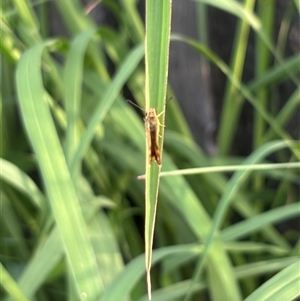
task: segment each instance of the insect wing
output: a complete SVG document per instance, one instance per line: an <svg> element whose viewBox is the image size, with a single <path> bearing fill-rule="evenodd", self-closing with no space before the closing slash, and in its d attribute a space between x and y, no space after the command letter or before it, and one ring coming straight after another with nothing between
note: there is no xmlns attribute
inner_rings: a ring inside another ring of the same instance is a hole
<svg viewBox="0 0 300 301"><path fill-rule="evenodd" d="M149 109L146 113L145 120L145 124L147 139L147 144L149 155L149 163L150 165L153 159L158 163L156 164L161 165L160 152L158 146L159 127L159 123L157 115L155 109Z"/></svg>

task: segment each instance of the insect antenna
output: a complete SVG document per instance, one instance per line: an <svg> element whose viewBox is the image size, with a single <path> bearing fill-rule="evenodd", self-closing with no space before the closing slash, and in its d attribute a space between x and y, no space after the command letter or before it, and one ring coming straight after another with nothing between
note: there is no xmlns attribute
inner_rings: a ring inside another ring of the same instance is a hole
<svg viewBox="0 0 300 301"><path fill-rule="evenodd" d="M145 112L145 109L144 109L135 103L128 99L126 101L133 105L134 106Z"/></svg>

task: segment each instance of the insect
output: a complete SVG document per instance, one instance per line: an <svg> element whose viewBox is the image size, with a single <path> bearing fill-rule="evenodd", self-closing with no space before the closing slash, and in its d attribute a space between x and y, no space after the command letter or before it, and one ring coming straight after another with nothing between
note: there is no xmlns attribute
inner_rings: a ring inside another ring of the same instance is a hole
<svg viewBox="0 0 300 301"><path fill-rule="evenodd" d="M159 117L161 113L158 116L154 108L150 108L146 113L145 118L144 117L146 131L149 150L149 163L150 165L153 159L158 163L156 164L161 165L161 161L160 152L158 147L159 127L160 125L158 117Z"/></svg>
<svg viewBox="0 0 300 301"><path fill-rule="evenodd" d="M164 111L157 115L156 110L155 108L151 108L147 110L145 110L129 100L126 100L135 106L139 108L145 112L145 118L144 118L146 134L147 138L147 144L149 155L149 164L151 164L152 160L156 161L158 165L161 165L161 158L159 149L158 145L159 133L159 126L162 126L161 125L158 118Z"/></svg>

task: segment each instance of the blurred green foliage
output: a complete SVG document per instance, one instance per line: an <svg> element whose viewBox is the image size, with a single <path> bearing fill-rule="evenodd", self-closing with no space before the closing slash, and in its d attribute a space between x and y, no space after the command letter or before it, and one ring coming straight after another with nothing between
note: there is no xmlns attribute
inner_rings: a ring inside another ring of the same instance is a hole
<svg viewBox="0 0 300 301"><path fill-rule="evenodd" d="M129 95L145 108L144 25L135 1L121 1L104 0L101 4L113 14L117 27L97 26L78 1L62 0L52 2L68 32L68 38L50 36L49 1L4 0L1 7L1 172L1 300L147 300L145 278L144 237L145 184L136 177L145 173L145 131L141 116L125 99ZM299 297L299 238L296 229L282 223L299 217L299 141L293 141L285 126L299 107L299 54L287 57L279 50L284 48L272 31L275 11L275 1L268 1L268 14L260 6L254 14L254 1L219 1L199 0L199 5L212 5L237 16L237 27L230 65L226 65L208 46L184 36L174 35L172 39L190 45L225 74L228 80L217 138L218 156L209 159L193 140L175 98L167 106L162 171L170 171L169 175L161 178L158 197L157 219L155 225L152 278L152 300L208 300L208 293L211 300L291 300ZM253 148L249 157L232 157L230 152L241 109L247 101L255 108ZM257 40L255 76L249 84L242 81L249 30L254 30ZM295 89L282 109L270 112L270 96L280 83L288 80L295 84ZM245 169L225 174L220 165L246 165ZM246 166L267 163L269 168L254 171ZM200 167L211 167L211 171L192 170ZM153 10L162 3L152 0ZM153 29L160 24L150 20ZM164 89L163 84L158 83L157 89ZM188 167L190 175L183 174Z"/></svg>

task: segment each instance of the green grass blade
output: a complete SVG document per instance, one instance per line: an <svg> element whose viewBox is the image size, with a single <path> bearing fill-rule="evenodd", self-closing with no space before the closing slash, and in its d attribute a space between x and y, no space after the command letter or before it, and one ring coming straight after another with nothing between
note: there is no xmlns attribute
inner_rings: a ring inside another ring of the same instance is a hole
<svg viewBox="0 0 300 301"><path fill-rule="evenodd" d="M18 15L23 22L23 23L26 27L27 30L33 32L31 33L36 33L33 35L36 39L36 34L38 31L38 21L35 15L34 16L34 11L29 5L27 1L21 0L15 0L13 1L18 14Z"/></svg>
<svg viewBox="0 0 300 301"><path fill-rule="evenodd" d="M9 236L12 241L14 241L14 248L18 250L18 253L22 261L26 261L30 257L30 253L28 249L26 238L22 232L22 226L19 222L19 220L13 207L12 200L13 198L10 194L10 198L8 198L4 191L0 189L1 211L1 226L2 230L1 234L1 239L5 240L5 237ZM4 257L6 256L3 251L2 256ZM19 201L17 199L15 202Z"/></svg>
<svg viewBox="0 0 300 301"><path fill-rule="evenodd" d="M280 255L280 256L289 254L289 249L274 245L266 243L249 242L240 241L242 242L227 242L225 245L226 249L232 252L247 253L251 254L258 253L267 253L275 255Z"/></svg>
<svg viewBox="0 0 300 301"><path fill-rule="evenodd" d="M156 301L164 301L181 300L182 298L186 293L190 285L190 280L186 280L178 283L173 284L153 292L153 300ZM207 286L204 280L198 282L196 286L194 287L194 291L192 292L198 292L207 288ZM140 301L145 301L148 299L145 297L143 297L138 300Z"/></svg>
<svg viewBox="0 0 300 301"><path fill-rule="evenodd" d="M271 54L268 48L261 39L257 36L256 45L256 53L255 58L256 62L255 69L256 77L260 77L267 71L270 66L271 62ZM276 2L258 2L258 11L264 30L271 38L274 34L274 24L275 10ZM255 111L254 122L254 134L253 143L255 147L256 147L262 144L262 137L266 127L264 119L260 115L257 111ZM258 91L258 95L259 101L267 111L268 100L269 96L266 89L262 89Z"/></svg>
<svg viewBox="0 0 300 301"><path fill-rule="evenodd" d="M85 295L87 300L93 300L101 294L103 290L103 283L97 266L94 252L89 237L74 185L72 181L63 151L59 141L50 111L44 97L45 92L43 87L41 71L41 61L42 53L45 47L55 45L56 41L49 41L42 44L39 44L24 53L19 62L16 74L18 97L21 113L26 130L38 161L44 184L45 185L55 220L59 230L64 246L73 278L79 295Z"/></svg>
<svg viewBox="0 0 300 301"><path fill-rule="evenodd" d="M146 72L145 81L146 111L150 108L155 108L158 114L162 113L160 119L160 124L157 130L161 136L159 147L162 159L162 154L164 131L164 127L165 113L165 101L167 89L168 60L169 54L170 33L171 21L171 0L162 1L158 0L146 0L146 31L145 54ZM161 167L154 161L149 164L149 145L146 137L146 158L145 162L146 168L146 183L145 192L146 196L145 203L145 261L147 276L148 297L151 299L151 278L150 274L152 254L152 250L158 194L159 180L159 174ZM146 136L150 134L149 132L146 132Z"/></svg>
<svg viewBox="0 0 300 301"><path fill-rule="evenodd" d="M241 279L242 278L248 278L253 276L257 276L264 275L268 276L272 273L278 272L286 268L290 265L296 263L294 262L298 262L298 257L296 256L291 256L287 257L281 257L274 259L270 259L259 261L257 261L253 263L249 263L236 267L235 272L236 270L236 276Z"/></svg>
<svg viewBox="0 0 300 301"><path fill-rule="evenodd" d="M274 83L278 84L286 80L290 77L294 76L298 72L299 68L298 67L300 63L300 59L299 55L295 55L285 59L280 65L276 65L273 67L267 70L263 75L259 77L254 79L247 83L247 87L248 87L250 91L256 91L265 87L273 85Z"/></svg>
<svg viewBox="0 0 300 301"><path fill-rule="evenodd" d="M79 141L78 124L79 116L80 116L82 83L83 73L83 64L85 52L87 47L88 43L96 31L95 29L93 30L85 31L78 35L74 40L72 44L68 55L64 72L64 97L66 109L67 119L66 146L66 155L69 165L72 161L75 152L78 146Z"/></svg>
<svg viewBox="0 0 300 301"><path fill-rule="evenodd" d="M35 294L45 281L50 273L56 266L63 255L63 247L57 227L56 229L55 227L47 237L46 241L41 240L40 244L37 248L37 251L25 268L18 280L18 283L23 292L32 300ZM8 301L8 299L5 300Z"/></svg>
<svg viewBox="0 0 300 301"><path fill-rule="evenodd" d="M300 85L294 92L281 110L276 117L276 122L279 126L284 127L287 122L292 119L293 115L297 114L297 110L300 106ZM263 142L269 141L273 138L274 134L275 134L273 129L269 129L265 134L263 138Z"/></svg>
<svg viewBox="0 0 300 301"><path fill-rule="evenodd" d="M61 1L57 1L56 3L57 7L60 11L63 16L66 23L70 32L73 34L79 33L79 32L88 30L89 29L94 27L94 23L84 12L78 0L63 0Z"/></svg>
<svg viewBox="0 0 300 301"><path fill-rule="evenodd" d="M48 235L46 241L42 240L36 250L35 254L31 259L18 280L18 283L23 292L31 299L40 287L46 280L50 273L56 266L63 256L63 246L57 228L54 228ZM89 229L97 258L97 260L101 267L101 271L105 284L108 284L116 274L120 272L121 263L120 256L114 242L111 231L108 230L106 218L102 214L95 216L93 224L89 225ZM91 211L91 206L88 206L89 211ZM94 223L98 223L99 224L95 227ZM89 215L94 215L93 213L89 213Z"/></svg>
<svg viewBox="0 0 300 301"><path fill-rule="evenodd" d="M282 169L290 168L294 168L299 169L300 167L300 163L298 162L288 162L286 163L278 163L262 164L240 165L215 166L211 167L203 167L197 168L183 169L172 171L161 172L159 177L166 177L182 175L189 175L205 173L205 174L210 173L228 172L232 171L241 170L268 170L277 169L284 168Z"/></svg>
<svg viewBox="0 0 300 301"><path fill-rule="evenodd" d="M0 158L0 165L1 167L0 178L7 183L21 192L27 195L31 200L33 205L38 208L43 208L45 200L42 193L31 178L19 168L10 162L4 159Z"/></svg>
<svg viewBox="0 0 300 301"><path fill-rule="evenodd" d="M220 131L218 134L218 142L220 150L220 153L226 154L229 150L234 136L233 134L239 117L242 103L241 101L233 101L236 97L235 92L237 87L236 85L236 81L240 81L240 77L233 66L230 68L232 75L229 85L232 89L228 93L225 98L224 109L222 113L222 117L220 127ZM262 41L268 51L273 54L283 69L282 59L276 50L269 36L263 27L260 20L252 13L242 6L243 5L237 1L229 0L220 0L216 1L208 0L195 0L218 8L237 16L239 18L244 22L250 25L255 32ZM265 110L262 104L257 101L258 105L255 106L256 110L261 117L270 124L271 118L266 117ZM243 35L238 39L234 51L239 54L240 49L244 44ZM245 61L241 60L236 64L243 65ZM247 97L246 97L251 103L253 106L253 101ZM292 80L296 82L296 79Z"/></svg>
<svg viewBox="0 0 300 301"><path fill-rule="evenodd" d="M126 23L125 23L128 28L129 34L131 38L135 43L139 43L143 41L144 37L144 24L139 13L138 8L135 1L120 0L122 1L120 1L122 8L121 7L122 12L122 16L126 21Z"/></svg>
<svg viewBox="0 0 300 301"><path fill-rule="evenodd" d="M107 289L101 299L101 301L113 301L117 300L120 301L125 300L136 283L142 276L144 273L144 256L140 255L130 262L120 274L118 275ZM169 247L162 248L153 252L153 264L157 263L165 258L173 255L188 254L199 254L201 248L194 244L181 245Z"/></svg>
<svg viewBox="0 0 300 301"><path fill-rule="evenodd" d="M290 141L292 140L291 136L274 121L274 119L265 109L259 102L256 97L253 96L251 92L243 83L239 81L239 79L235 77L231 70L223 61L205 46L192 39L185 37L181 35L172 35L172 40L182 41L187 43L198 51L202 54L219 68L228 78L234 85L237 89L249 102L259 113L264 119L272 128L273 130L278 136L286 141ZM296 156L300 157L299 149L292 149Z"/></svg>
<svg viewBox="0 0 300 301"><path fill-rule="evenodd" d="M242 184L249 175L250 171L247 170L243 171L237 171L229 182L220 200L214 216L211 229L206 241L204 251L198 263L194 276L194 284L203 270L205 261L207 260L210 248L215 244L215 237L220 227L224 217L232 201L238 190ZM264 145L258 149L250 156L245 160L244 164L248 165L249 164L256 163L269 154L284 148L288 147L287 143L280 141L281 142L276 141ZM217 250L214 247L213 251Z"/></svg>
<svg viewBox="0 0 300 301"><path fill-rule="evenodd" d="M234 240L242 238L245 236L250 235L256 231L262 229L268 225L278 223L290 219L295 218L300 215L300 208L298 203L294 203L296 204L291 204L271 210L248 219L240 222L231 226L230 226L222 231L222 235L223 239L227 241L230 240Z"/></svg>
<svg viewBox="0 0 300 301"><path fill-rule="evenodd" d="M254 31L258 34L265 44L275 56L279 56L276 53L275 48L272 43L268 36L262 27L261 21L259 19L255 14L247 10L240 2L232 0L195 0L193 1L198 1L203 3L209 5L213 6L232 14L245 21L251 26Z"/></svg>
<svg viewBox="0 0 300 301"><path fill-rule="evenodd" d="M219 153L222 155L227 154L232 143L233 139L234 127L235 129L242 106L242 102L236 101L234 96L237 88L232 81L228 81L225 90L225 94L223 100L224 107L221 112L221 117L219 130L217 140ZM239 19L234 40L233 50L231 56L231 64L230 62L233 77L240 81L242 77L244 67L250 29L248 22L243 19ZM243 10L246 14L250 14L253 12L256 1L250 0L245 0Z"/></svg>
<svg viewBox="0 0 300 301"><path fill-rule="evenodd" d="M88 147L94 136L96 127L103 121L108 112L119 93L124 84L129 77L135 69L138 64L142 58L144 53L144 49L143 45L137 45L128 55L120 66L106 92L101 101L95 110L89 121L86 129L82 137L73 159L70 166L71 173L73 173L78 167L83 157L85 152Z"/></svg>
<svg viewBox="0 0 300 301"><path fill-rule="evenodd" d="M257 289L249 296L244 301L254 301L258 300L263 301L273 301L292 300L296 300L296 298L300 296L299 284L300 278L300 261L292 264L283 270L278 273L269 280L262 285Z"/></svg>
<svg viewBox="0 0 300 301"><path fill-rule="evenodd" d="M0 262L0 273L1 277L0 278L2 287L3 287L13 299L13 300L18 301L27 301L31 300L27 298L18 285L15 281L7 271L4 266Z"/></svg>
<svg viewBox="0 0 300 301"><path fill-rule="evenodd" d="M201 241L205 241L211 227L211 220L203 204L204 200L200 199L191 188L187 181L183 177L179 176L180 177L163 178L161 182L161 193L164 198L169 201L167 205L178 211L180 218L188 227L196 238ZM210 289L218 285L218 291L222 291L223 296L223 300L241 300L237 282L234 276L233 269L229 258L226 252L220 244L219 235L216 238L216 243L213 247L215 251L210 254L209 260L210 270L214 272L217 275L222 275L214 283L210 283L211 285ZM164 166L166 169L173 170L176 168L167 155L165 155L164 162ZM193 291L193 289L188 292L188 298ZM226 281L223 281L223 275L226 275Z"/></svg>

